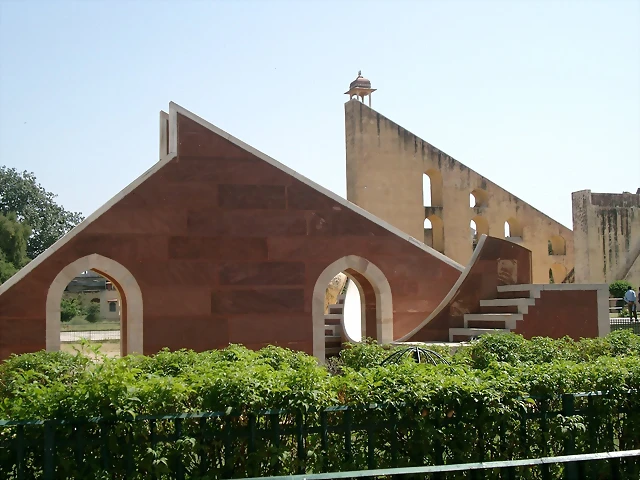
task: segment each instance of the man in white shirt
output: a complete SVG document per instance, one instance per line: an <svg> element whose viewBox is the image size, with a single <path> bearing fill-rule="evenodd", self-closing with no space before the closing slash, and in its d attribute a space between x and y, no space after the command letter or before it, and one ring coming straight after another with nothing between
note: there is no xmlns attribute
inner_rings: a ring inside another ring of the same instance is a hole
<svg viewBox="0 0 640 480"><path fill-rule="evenodd" d="M635 317L635 321L638 321L637 315L636 302L636 294L633 287L629 286L627 291L624 296L624 300L627 304L627 308L628 308L631 322Z"/></svg>

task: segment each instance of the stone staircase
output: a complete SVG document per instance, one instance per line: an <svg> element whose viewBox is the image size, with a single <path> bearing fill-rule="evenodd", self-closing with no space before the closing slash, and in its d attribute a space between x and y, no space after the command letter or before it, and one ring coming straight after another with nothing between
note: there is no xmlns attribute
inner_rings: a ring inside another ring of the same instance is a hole
<svg viewBox="0 0 640 480"><path fill-rule="evenodd" d="M526 285L506 285L497 287L497 299L480 300L480 313L469 313L464 315L464 328L449 328L449 341L467 341L483 334L503 332L508 332L515 329L518 321L523 320L524 314L528 313L529 307L535 305L536 292Z"/></svg>
<svg viewBox="0 0 640 480"><path fill-rule="evenodd" d="M325 358L333 357L338 355L342 348L343 336L342 330L344 310L345 294L343 293L337 296L336 304L332 304L328 306L328 313L326 313L324 317L325 321Z"/></svg>

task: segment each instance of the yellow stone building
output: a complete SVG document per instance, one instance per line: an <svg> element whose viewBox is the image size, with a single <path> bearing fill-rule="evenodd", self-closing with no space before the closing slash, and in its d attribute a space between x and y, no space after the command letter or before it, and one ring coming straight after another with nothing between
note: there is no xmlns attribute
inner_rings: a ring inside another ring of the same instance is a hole
<svg viewBox="0 0 640 480"><path fill-rule="evenodd" d="M347 93L351 99L345 104L347 199L463 265L467 264L472 254L476 239L482 234L506 238L532 251L533 279L534 283L559 283L572 281L574 264L574 240L572 231L496 184L366 105L365 98L371 105L371 82L359 74ZM425 200L423 187L430 184L430 195Z"/></svg>

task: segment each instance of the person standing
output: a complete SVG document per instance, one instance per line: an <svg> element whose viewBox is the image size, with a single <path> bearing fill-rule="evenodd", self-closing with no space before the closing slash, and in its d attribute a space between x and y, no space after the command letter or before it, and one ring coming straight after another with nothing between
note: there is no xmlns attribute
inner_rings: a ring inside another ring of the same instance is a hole
<svg viewBox="0 0 640 480"><path fill-rule="evenodd" d="M630 321L634 321L632 320L638 321L636 304L637 297L633 287L629 286L627 291L624 296L624 301L626 302L630 317Z"/></svg>

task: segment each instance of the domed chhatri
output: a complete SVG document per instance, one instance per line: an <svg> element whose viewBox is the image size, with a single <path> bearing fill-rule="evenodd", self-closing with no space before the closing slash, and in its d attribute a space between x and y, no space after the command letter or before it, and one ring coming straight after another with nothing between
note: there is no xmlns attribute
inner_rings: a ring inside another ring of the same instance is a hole
<svg viewBox="0 0 640 480"><path fill-rule="evenodd" d="M358 75L356 79L350 83L350 89L357 88L357 87L362 88L371 89L371 84L370 80L367 79L362 76L361 71L358 71Z"/></svg>
<svg viewBox="0 0 640 480"><path fill-rule="evenodd" d="M345 92L345 94L349 95L350 99L359 98L364 104L364 98L368 97L369 101L368 102L370 108L371 106L371 95L376 89L371 88L371 83L368 79L363 77L360 70L356 79L350 83L349 91Z"/></svg>

